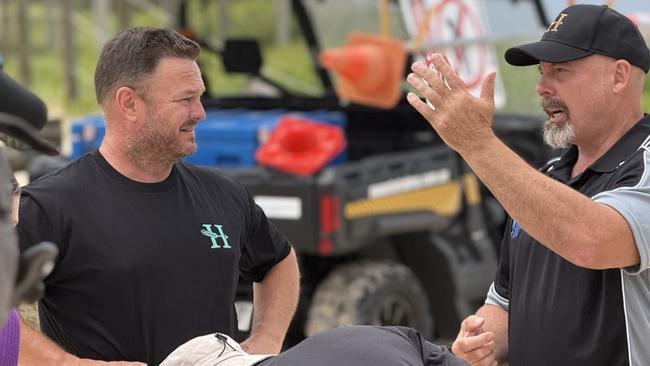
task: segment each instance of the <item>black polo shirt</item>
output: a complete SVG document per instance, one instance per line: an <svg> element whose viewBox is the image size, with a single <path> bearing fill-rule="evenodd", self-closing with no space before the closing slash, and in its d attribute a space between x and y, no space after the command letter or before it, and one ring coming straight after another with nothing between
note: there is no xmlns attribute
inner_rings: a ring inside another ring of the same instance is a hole
<svg viewBox="0 0 650 366"><path fill-rule="evenodd" d="M593 270L575 266L545 247L530 236L511 218L503 243L499 265L495 281L488 294L487 303L501 306L509 311L509 361L511 366L586 365L594 366L639 365L650 365L650 349L647 344L650 333L650 199L649 155L650 117L646 115L602 157L578 176L571 178L571 170L578 156L578 150L574 145L559 160L552 162L543 170L548 176L569 186L598 202L612 207L622 215L631 227L641 258L640 264L634 268Z"/></svg>

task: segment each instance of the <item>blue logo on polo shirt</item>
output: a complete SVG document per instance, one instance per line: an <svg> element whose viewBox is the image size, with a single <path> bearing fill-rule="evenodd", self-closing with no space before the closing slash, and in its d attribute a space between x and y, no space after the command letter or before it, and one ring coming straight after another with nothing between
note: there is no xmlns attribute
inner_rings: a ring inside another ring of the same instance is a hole
<svg viewBox="0 0 650 366"><path fill-rule="evenodd" d="M513 220L512 222L511 233L510 232L511 239L514 239L518 237L520 233L521 229L521 227L517 222Z"/></svg>

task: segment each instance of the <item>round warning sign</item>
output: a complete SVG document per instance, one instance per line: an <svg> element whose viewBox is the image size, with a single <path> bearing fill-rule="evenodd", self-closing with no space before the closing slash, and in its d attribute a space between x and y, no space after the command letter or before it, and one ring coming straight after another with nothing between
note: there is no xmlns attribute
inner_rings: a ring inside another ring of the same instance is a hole
<svg viewBox="0 0 650 366"><path fill-rule="evenodd" d="M421 37L422 47L419 58L424 59L429 53L436 52L444 54L471 92L475 95L479 95L482 82L484 78L488 73L497 69L493 47L485 41L488 34L486 28L485 15L481 0L399 0L406 27L411 37L415 39L423 28L427 32ZM505 105L505 95L501 82L497 76L495 95L495 102L498 107Z"/></svg>

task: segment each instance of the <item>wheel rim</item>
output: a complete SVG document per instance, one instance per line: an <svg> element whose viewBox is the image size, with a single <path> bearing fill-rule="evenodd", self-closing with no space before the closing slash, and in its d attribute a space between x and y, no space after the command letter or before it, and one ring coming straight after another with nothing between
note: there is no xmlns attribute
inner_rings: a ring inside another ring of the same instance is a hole
<svg viewBox="0 0 650 366"><path fill-rule="evenodd" d="M376 325L395 325L413 327L417 326L416 321L413 317L414 311L413 307L409 301L402 296L392 294L383 297L381 302L371 311L371 324Z"/></svg>

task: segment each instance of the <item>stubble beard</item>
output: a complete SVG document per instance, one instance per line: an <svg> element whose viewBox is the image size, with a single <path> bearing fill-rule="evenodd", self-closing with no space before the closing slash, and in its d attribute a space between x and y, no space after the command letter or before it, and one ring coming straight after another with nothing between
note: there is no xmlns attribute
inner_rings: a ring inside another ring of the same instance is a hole
<svg viewBox="0 0 650 366"><path fill-rule="evenodd" d="M179 142L178 131L172 131L162 120L159 115L152 110L148 110L148 117L143 126L136 134L128 138L126 149L126 157L142 169L167 166L193 153L196 149L196 145L189 151L183 151L182 147Z"/></svg>

